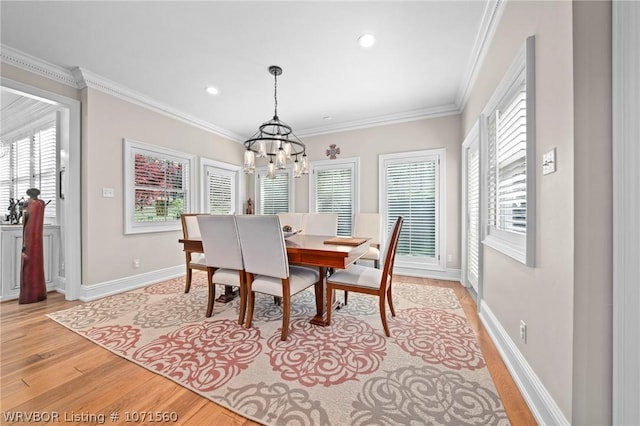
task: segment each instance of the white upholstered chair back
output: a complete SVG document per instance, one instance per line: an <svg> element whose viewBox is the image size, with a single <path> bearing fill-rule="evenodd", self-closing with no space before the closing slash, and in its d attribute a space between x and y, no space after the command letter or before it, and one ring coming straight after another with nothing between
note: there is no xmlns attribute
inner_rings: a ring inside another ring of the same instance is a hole
<svg viewBox="0 0 640 426"><path fill-rule="evenodd" d="M309 235L324 235L333 236L337 235L338 221L338 214L334 213L308 213L303 216L302 233Z"/></svg>
<svg viewBox="0 0 640 426"><path fill-rule="evenodd" d="M303 226L303 219L304 213L277 213L280 220L280 224L283 226L285 225L289 225L295 230L301 230Z"/></svg>
<svg viewBox="0 0 640 426"><path fill-rule="evenodd" d="M199 227L198 221L198 217L203 215L185 215L184 219L185 221L184 237L188 239L201 239L201 233Z"/></svg>
<svg viewBox="0 0 640 426"><path fill-rule="evenodd" d="M245 270L250 273L279 278L289 278L289 266L285 243L278 215L242 215L236 217L237 226L241 244L244 262Z"/></svg>
<svg viewBox="0 0 640 426"><path fill-rule="evenodd" d="M372 245L379 245L381 240L381 230L380 213L358 213L355 217L355 221L353 235L357 237L368 237L372 239L368 242Z"/></svg>
<svg viewBox="0 0 640 426"><path fill-rule="evenodd" d="M202 239L203 247L207 266L221 268L240 270L244 269L243 260L237 228L235 216L231 215L199 215L197 219Z"/></svg>

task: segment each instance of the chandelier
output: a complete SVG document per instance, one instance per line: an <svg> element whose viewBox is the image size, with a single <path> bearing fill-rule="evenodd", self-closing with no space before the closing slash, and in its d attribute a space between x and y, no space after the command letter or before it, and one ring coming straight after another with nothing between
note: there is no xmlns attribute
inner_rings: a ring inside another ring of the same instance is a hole
<svg viewBox="0 0 640 426"><path fill-rule="evenodd" d="M244 171L248 174L253 174L255 170L255 158L270 158L267 167L267 177L274 178L278 169L286 169L287 160L293 160L293 169L294 177L299 177L303 174L309 174L309 164L304 143L294 134L291 127L279 119L277 111L277 77L282 74L282 68L274 65L269 67L269 73L274 76L274 97L275 105L273 118L259 126L258 131L244 142L245 149L244 158Z"/></svg>

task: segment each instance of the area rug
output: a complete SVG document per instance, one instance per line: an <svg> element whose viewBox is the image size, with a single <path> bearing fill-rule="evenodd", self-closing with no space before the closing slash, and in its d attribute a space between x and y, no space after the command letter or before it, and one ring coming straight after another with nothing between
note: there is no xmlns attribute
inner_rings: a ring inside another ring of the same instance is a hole
<svg viewBox="0 0 640 426"><path fill-rule="evenodd" d="M80 305L47 316L97 344L149 370L162 375L216 403L257 422L268 425L505 425L509 423L474 334L452 289L394 282L394 300L397 316L389 319L390 339L384 335L379 315L377 297L350 293L348 305L333 314L331 327L317 327L308 322L315 313L315 302L312 288L293 297L290 333L287 341L280 341L281 309L270 296L257 295L253 326L250 330L238 325L238 301L226 304L216 303L212 317L205 318L207 299L206 274L195 274L191 292L184 294L184 277Z"/></svg>

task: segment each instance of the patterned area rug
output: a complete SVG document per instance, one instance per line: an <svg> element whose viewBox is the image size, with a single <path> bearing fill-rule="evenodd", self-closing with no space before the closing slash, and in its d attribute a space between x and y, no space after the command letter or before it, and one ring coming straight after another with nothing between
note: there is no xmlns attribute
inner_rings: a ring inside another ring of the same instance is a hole
<svg viewBox="0 0 640 426"><path fill-rule="evenodd" d="M394 300L397 316L389 321L391 338L385 337L379 316L377 297L349 294L349 304L332 316L332 327L314 327L308 320L316 313L313 288L293 297L290 333L287 342L280 341L281 309L269 296L257 295L253 327L249 330L237 324L238 310L237 301L227 304L216 303L212 318L205 318L207 295L205 274L195 274L190 294L184 294L184 278L175 279L50 314L50 318L101 346L145 368L162 375L239 414L266 425L439 425L507 425L508 420L472 330L452 289L394 282Z"/></svg>

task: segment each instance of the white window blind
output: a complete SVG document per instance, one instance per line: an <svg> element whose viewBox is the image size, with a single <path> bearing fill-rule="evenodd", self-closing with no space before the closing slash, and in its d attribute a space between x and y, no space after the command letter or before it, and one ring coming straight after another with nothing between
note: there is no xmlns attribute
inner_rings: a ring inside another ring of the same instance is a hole
<svg viewBox="0 0 640 426"><path fill-rule="evenodd" d="M208 210L210 214L232 214L234 210L233 205L234 186L233 177L226 174L215 173L214 171L207 171L208 201Z"/></svg>
<svg viewBox="0 0 640 426"><path fill-rule="evenodd" d="M57 155L56 128L53 124L52 126L44 129L34 135L34 171L33 178L34 186L41 191L40 198L46 202L50 202L45 209L45 217L55 218L56 214L57 182Z"/></svg>
<svg viewBox="0 0 640 426"><path fill-rule="evenodd" d="M274 178L270 178L266 176L266 172L260 172L256 174L259 196L257 210L257 214L270 214L285 213L290 211L290 185L291 175L288 169L283 171L278 171Z"/></svg>
<svg viewBox="0 0 640 426"><path fill-rule="evenodd" d="M488 117L487 124L489 139L489 176L488 188L489 198L489 225L498 229L524 234L526 230L526 206L527 202L526 179L526 87L523 81L519 86L519 90L507 102L502 109L498 109Z"/></svg>
<svg viewBox="0 0 640 426"><path fill-rule="evenodd" d="M191 211L193 192L192 165L194 160L193 156L159 147L125 139L125 233L157 232L181 229L180 214Z"/></svg>
<svg viewBox="0 0 640 426"><path fill-rule="evenodd" d="M0 200L3 205L8 205L10 197L16 200L28 199L26 192L29 188L36 188L40 190L39 198L49 203L45 209L45 222L55 224L56 216L57 182L57 150L56 127L55 119L26 132L21 132L19 136L9 141L9 153L0 159Z"/></svg>
<svg viewBox="0 0 640 426"><path fill-rule="evenodd" d="M437 186L438 158L433 158L427 160L389 165L386 170L387 189L386 222L386 230L390 232L398 216L404 216L404 222L397 248L397 255L434 258L438 256L436 239L437 205Z"/></svg>
<svg viewBox="0 0 640 426"><path fill-rule="evenodd" d="M441 256L445 249L440 230L444 227L444 199L445 183L442 177L445 173L445 149L432 149L430 150L379 155L380 200L379 210L382 216L384 226L383 243L385 243L397 217L402 216L404 220L398 243L395 265L401 268L410 268L410 270L444 270L446 266L444 260L445 256Z"/></svg>
<svg viewBox="0 0 640 426"><path fill-rule="evenodd" d="M311 176L310 183L313 200L310 211L318 213L338 213L338 235L347 236L352 235L353 221L356 204L357 172L357 159L344 159L338 161L332 160L328 162L315 162L311 164Z"/></svg>
<svg viewBox="0 0 640 426"><path fill-rule="evenodd" d="M188 165L180 160L160 157L156 154L139 152L135 156L134 184L135 188L135 209L134 222L159 222L176 220L185 211L186 181L188 177L189 169Z"/></svg>
<svg viewBox="0 0 640 426"><path fill-rule="evenodd" d="M479 273L479 211L479 187L480 183L479 174L479 152L477 143L467 150L467 186L467 215L468 219L467 228L467 278L474 286L477 290L478 277Z"/></svg>
<svg viewBox="0 0 640 426"><path fill-rule="evenodd" d="M11 148L10 146L7 154L0 158L0 205L6 208L9 204L9 199L12 198L12 190L11 157L10 153ZM3 215L8 213L7 211L3 211Z"/></svg>

